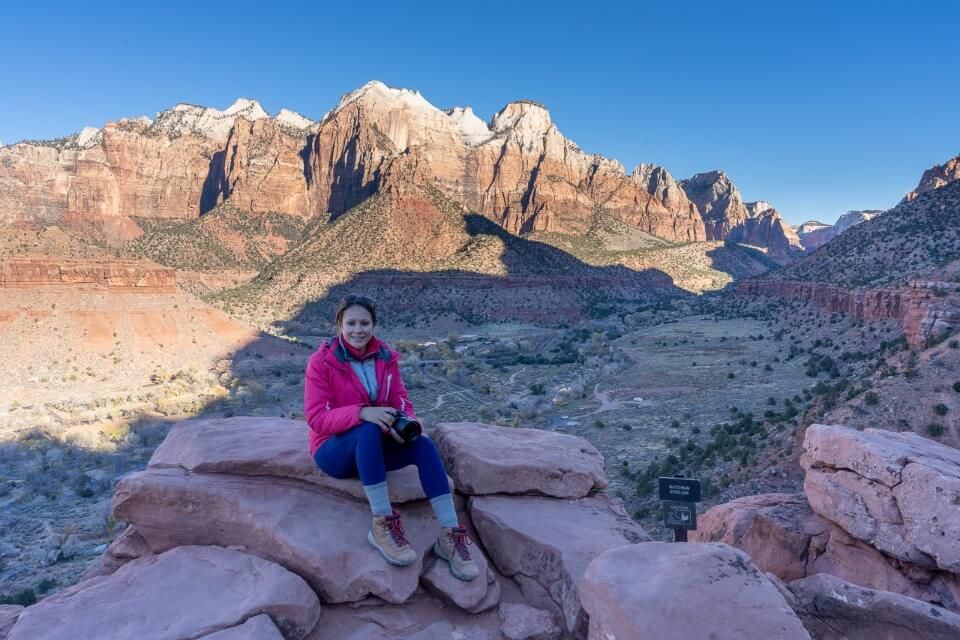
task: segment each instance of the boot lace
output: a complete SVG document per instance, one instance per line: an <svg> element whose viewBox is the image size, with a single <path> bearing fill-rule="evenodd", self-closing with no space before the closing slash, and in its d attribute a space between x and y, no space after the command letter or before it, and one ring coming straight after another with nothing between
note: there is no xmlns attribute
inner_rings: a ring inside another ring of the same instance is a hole
<svg viewBox="0 0 960 640"><path fill-rule="evenodd" d="M394 543L398 546L407 546L408 544L400 517L398 513L394 512L391 516L385 516L385 524Z"/></svg>
<svg viewBox="0 0 960 640"><path fill-rule="evenodd" d="M461 526L451 529L450 537L453 545L453 547L462 560L469 561L470 559L470 554L466 546L472 544L472 540L468 536L464 527Z"/></svg>

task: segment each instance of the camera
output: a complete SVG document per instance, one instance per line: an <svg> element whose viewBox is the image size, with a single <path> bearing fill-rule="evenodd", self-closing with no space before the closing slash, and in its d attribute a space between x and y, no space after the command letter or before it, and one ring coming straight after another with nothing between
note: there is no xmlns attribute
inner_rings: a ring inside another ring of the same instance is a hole
<svg viewBox="0 0 960 640"><path fill-rule="evenodd" d="M415 419L400 411L395 412L395 419L391 428L400 436L405 443L411 442L419 437L422 432L422 425Z"/></svg>

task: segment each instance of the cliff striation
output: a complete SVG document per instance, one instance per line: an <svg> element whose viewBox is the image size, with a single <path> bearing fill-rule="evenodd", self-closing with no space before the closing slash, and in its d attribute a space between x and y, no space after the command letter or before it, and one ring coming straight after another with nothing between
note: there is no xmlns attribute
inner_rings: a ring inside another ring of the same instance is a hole
<svg viewBox="0 0 960 640"><path fill-rule="evenodd" d="M146 262L130 260L67 260L59 261L39 257L35 258L8 258L0 260L0 287L7 288L23 287L28 288L55 286L83 286L90 285L107 288L112 291L134 291L156 293L173 293L176 289L175 270Z"/></svg>

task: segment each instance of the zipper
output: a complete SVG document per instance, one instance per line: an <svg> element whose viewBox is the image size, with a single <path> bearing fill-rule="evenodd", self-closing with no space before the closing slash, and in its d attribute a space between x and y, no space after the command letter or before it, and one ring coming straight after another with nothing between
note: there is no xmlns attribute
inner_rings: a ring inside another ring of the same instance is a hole
<svg viewBox="0 0 960 640"><path fill-rule="evenodd" d="M389 402L390 394L390 387L392 379L392 374L388 374L386 381L386 392L383 399L387 402Z"/></svg>

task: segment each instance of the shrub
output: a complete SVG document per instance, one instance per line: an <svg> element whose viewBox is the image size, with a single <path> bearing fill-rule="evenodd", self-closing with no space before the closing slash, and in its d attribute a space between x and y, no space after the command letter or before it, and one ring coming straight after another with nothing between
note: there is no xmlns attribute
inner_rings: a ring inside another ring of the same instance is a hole
<svg viewBox="0 0 960 640"><path fill-rule="evenodd" d="M939 403L934 406L934 410L937 415L943 416L947 414L949 409L944 403Z"/></svg>
<svg viewBox="0 0 960 640"><path fill-rule="evenodd" d="M42 578L39 582L36 588L37 593L42 594L46 593L56 586L57 582L50 578Z"/></svg>
<svg viewBox="0 0 960 640"><path fill-rule="evenodd" d="M36 603L37 600L36 595L32 589L24 589L11 596L4 595L0 597L0 605L14 605L29 606Z"/></svg>
<svg viewBox="0 0 960 640"><path fill-rule="evenodd" d="M960 381L958 381L954 383L952 387L954 391L960 393Z"/></svg>
<svg viewBox="0 0 960 640"><path fill-rule="evenodd" d="M926 428L928 434L933 437L939 437L943 434L945 430L943 426L937 423L929 423Z"/></svg>
<svg viewBox="0 0 960 640"><path fill-rule="evenodd" d="M877 394L872 391L868 391L864 396L864 400L865 404L872 406L878 404L879 398Z"/></svg>

